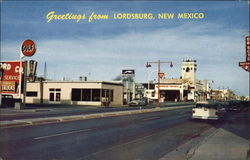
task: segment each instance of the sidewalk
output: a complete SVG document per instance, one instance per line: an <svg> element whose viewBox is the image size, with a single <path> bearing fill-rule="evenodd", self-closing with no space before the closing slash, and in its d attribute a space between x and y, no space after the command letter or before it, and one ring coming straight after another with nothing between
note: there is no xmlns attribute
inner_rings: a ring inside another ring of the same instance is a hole
<svg viewBox="0 0 250 160"><path fill-rule="evenodd" d="M199 136L180 146L175 150L167 154L159 160L250 160L246 158L250 148L250 129L249 122L250 118L249 113L241 113L234 116L234 120L229 118L228 122L219 128L213 127L203 133Z"/></svg>
<svg viewBox="0 0 250 160"><path fill-rule="evenodd" d="M247 154L248 149L249 151L249 141L234 134L233 133L221 128L219 128L213 135L206 140L196 149L190 150L188 154L189 155L194 155L189 159L192 160L246 160Z"/></svg>

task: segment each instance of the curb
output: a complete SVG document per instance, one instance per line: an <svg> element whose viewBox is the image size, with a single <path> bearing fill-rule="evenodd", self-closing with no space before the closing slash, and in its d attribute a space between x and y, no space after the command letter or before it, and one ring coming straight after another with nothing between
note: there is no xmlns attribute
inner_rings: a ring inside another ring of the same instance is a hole
<svg viewBox="0 0 250 160"><path fill-rule="evenodd" d="M0 127L1 129L6 128L11 128L24 126L39 125L52 123L56 123L73 121L91 119L108 117L123 116L127 115L140 114L152 112L158 112L163 111L180 109L193 107L193 105L187 105L185 106L181 106L165 108L158 108L148 109L144 109L129 111L120 111L114 112L98 113L83 115L62 116L54 117L41 118L25 119L16 120L8 121L0 121Z"/></svg>

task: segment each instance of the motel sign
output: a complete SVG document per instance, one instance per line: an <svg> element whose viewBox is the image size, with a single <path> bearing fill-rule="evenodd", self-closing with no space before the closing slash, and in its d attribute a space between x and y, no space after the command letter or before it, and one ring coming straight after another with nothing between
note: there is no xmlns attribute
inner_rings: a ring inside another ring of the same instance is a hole
<svg viewBox="0 0 250 160"><path fill-rule="evenodd" d="M245 40L246 46L246 61L244 62L239 62L239 66L241 67L246 71L250 72L250 36L246 36Z"/></svg>

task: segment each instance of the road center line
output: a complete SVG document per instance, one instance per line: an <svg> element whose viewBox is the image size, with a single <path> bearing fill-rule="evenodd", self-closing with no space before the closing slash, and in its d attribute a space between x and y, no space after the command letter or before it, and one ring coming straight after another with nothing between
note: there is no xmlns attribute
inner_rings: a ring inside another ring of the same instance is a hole
<svg viewBox="0 0 250 160"><path fill-rule="evenodd" d="M83 130L78 130L67 132L55 134L44 136L33 138L36 140L49 138L59 136L70 134L76 133L89 131L93 129L81 129Z"/></svg>
<svg viewBox="0 0 250 160"><path fill-rule="evenodd" d="M143 119L141 120L145 121L152 120L159 119L162 117L152 117Z"/></svg>

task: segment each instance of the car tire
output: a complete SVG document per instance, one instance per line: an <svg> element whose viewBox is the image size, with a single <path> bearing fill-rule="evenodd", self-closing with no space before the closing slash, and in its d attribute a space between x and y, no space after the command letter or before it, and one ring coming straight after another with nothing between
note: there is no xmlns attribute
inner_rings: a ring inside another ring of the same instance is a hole
<svg viewBox="0 0 250 160"><path fill-rule="evenodd" d="M250 150L248 150L246 160L250 160Z"/></svg>

